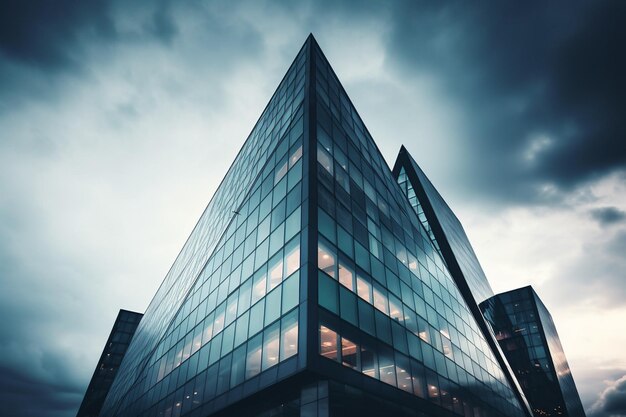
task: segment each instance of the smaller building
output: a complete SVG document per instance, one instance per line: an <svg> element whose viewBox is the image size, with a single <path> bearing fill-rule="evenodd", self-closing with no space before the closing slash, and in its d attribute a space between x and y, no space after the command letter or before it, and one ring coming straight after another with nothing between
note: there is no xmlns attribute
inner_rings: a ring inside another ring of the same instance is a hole
<svg viewBox="0 0 626 417"><path fill-rule="evenodd" d="M551 315L532 287L528 286L499 294L483 302L480 306L486 319L492 327L497 339L527 398L536 417L562 416L567 417L586 417Z"/></svg>
<svg viewBox="0 0 626 417"><path fill-rule="evenodd" d="M116 375L120 365L143 314L122 309L118 314L106 344L90 382L76 417L97 417L99 414L105 399Z"/></svg>

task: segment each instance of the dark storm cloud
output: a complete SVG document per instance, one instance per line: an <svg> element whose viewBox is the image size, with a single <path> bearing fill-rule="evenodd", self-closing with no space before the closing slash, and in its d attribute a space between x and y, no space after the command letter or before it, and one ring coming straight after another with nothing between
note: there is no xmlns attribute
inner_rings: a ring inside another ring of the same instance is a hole
<svg viewBox="0 0 626 417"><path fill-rule="evenodd" d="M116 36L114 25L110 15L110 0L99 0L86 2L78 0L62 0L54 1L42 0L28 1L10 0L4 2L0 16L0 51L8 58L42 70L54 70L65 69L79 64L74 52L82 32L87 31L96 38L112 39Z"/></svg>
<svg viewBox="0 0 626 417"><path fill-rule="evenodd" d="M92 1L70 0L40 0L28 1L11 0L3 2L0 11L0 112L18 104L30 97L49 99L56 97L63 86L59 84L63 76L84 77L89 71L90 59L86 52L95 45L144 41L153 41L170 44L177 34L178 29L170 13L168 2L163 1L134 3L132 8L125 8L123 3L116 0L96 0ZM129 14L136 28L120 30L115 18L118 13ZM101 53L106 55L108 51L102 49ZM137 16L131 15L138 11Z"/></svg>
<svg viewBox="0 0 626 417"><path fill-rule="evenodd" d="M612 382L609 385L600 395L596 403L592 407L589 413L590 417L618 417L626 415L626 375Z"/></svg>
<svg viewBox="0 0 626 417"><path fill-rule="evenodd" d="M604 226L612 225L620 223L626 220L626 211L621 210L616 207L604 207L591 210L590 213L591 217L599 223Z"/></svg>
<svg viewBox="0 0 626 417"><path fill-rule="evenodd" d="M474 189L484 188L502 198L536 199L535 188L546 182L567 189L626 165L625 116L626 100L626 57L623 52L626 38L626 2L613 1L567 4L498 2L482 8L470 3L405 3L393 11L394 20L390 29L389 44L392 59L399 63L405 77L418 70L428 69L435 75L465 115L463 143L458 143L461 167L466 172L471 169Z"/></svg>
<svg viewBox="0 0 626 417"><path fill-rule="evenodd" d="M0 367L0 401L4 413L8 416L65 416L75 411L77 402L81 401L83 393L76 385L69 385L62 381L43 381L30 375L27 371L4 367Z"/></svg>

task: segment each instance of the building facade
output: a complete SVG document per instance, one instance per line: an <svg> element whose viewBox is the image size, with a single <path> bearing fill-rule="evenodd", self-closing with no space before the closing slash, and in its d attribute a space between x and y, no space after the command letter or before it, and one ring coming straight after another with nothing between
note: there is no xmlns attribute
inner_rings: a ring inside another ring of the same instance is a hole
<svg viewBox="0 0 626 417"><path fill-rule="evenodd" d="M481 307L495 334L497 339L525 394L536 417L562 416L567 417L584 417L585 415L579 396L553 321L549 312L532 287L528 286L497 295L482 303Z"/></svg>
<svg viewBox="0 0 626 417"><path fill-rule="evenodd" d="M408 184L391 171L314 38L309 36L253 129L147 309L103 407L102 416L344 416L391 415L406 416L531 417L531 410L478 306L478 299L493 294L481 271L475 271L473 251L464 259L458 248L472 249L467 240L443 241L431 218L427 224L407 194Z"/></svg>
<svg viewBox="0 0 626 417"><path fill-rule="evenodd" d="M120 310L114 324L105 346L89 384L82 402L76 417L98 417L105 399L116 376L120 365L141 319L143 314L124 310Z"/></svg>

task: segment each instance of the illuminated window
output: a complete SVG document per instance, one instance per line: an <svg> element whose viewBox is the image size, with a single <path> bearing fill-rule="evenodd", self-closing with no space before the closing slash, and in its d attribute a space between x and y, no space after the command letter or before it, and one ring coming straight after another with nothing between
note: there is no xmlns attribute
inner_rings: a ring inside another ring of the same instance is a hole
<svg viewBox="0 0 626 417"><path fill-rule="evenodd" d="M384 292L382 291L385 291L377 288L377 287L373 287L373 299L375 308L376 308L386 314L388 314L389 310L388 301L386 296Z"/></svg>
<svg viewBox="0 0 626 417"><path fill-rule="evenodd" d="M265 330L264 335L263 348L262 369L265 370L274 365L278 363L279 357L279 327L277 322L276 324Z"/></svg>
<svg viewBox="0 0 626 417"><path fill-rule="evenodd" d="M300 249L298 240L296 238L295 243L296 243L295 247L289 248L286 249L285 262L285 272L284 276L287 277L289 276L299 268L300 258Z"/></svg>
<svg viewBox="0 0 626 417"><path fill-rule="evenodd" d="M339 282L347 288L352 291L354 291L354 272L349 268L347 266L340 263L338 268Z"/></svg>
<svg viewBox="0 0 626 417"><path fill-rule="evenodd" d="M334 360L338 360L337 337L337 333L328 328L324 326L320 326L320 354L325 357Z"/></svg>
<svg viewBox="0 0 626 417"><path fill-rule="evenodd" d="M296 309L295 311L282 319L281 337L280 346L280 361L284 360L298 353L298 310Z"/></svg>
<svg viewBox="0 0 626 417"><path fill-rule="evenodd" d="M342 364L351 368L356 369L357 367L357 356L358 348L356 344L342 336L341 340L342 352Z"/></svg>
<svg viewBox="0 0 626 417"><path fill-rule="evenodd" d="M268 292L270 291L278 285L279 285L282 280L283 266L283 261L281 255L272 260L269 269L269 285Z"/></svg>
<svg viewBox="0 0 626 417"><path fill-rule="evenodd" d="M401 323L404 321L404 317L402 309L402 305L400 301L395 297L391 295L389 295L389 314L391 318Z"/></svg>
<svg viewBox="0 0 626 417"><path fill-rule="evenodd" d="M266 294L267 278L267 274L262 270L255 274L253 285L252 298L251 304L253 304L260 299Z"/></svg>
<svg viewBox="0 0 626 417"><path fill-rule="evenodd" d="M320 243L318 246L318 268L327 274L336 279L335 267L336 263L335 255L328 250L325 246Z"/></svg>
<svg viewBox="0 0 626 417"><path fill-rule="evenodd" d="M361 277L357 275L356 279L357 281L357 295L366 301L371 304L372 302L372 288L370 283L366 279Z"/></svg>

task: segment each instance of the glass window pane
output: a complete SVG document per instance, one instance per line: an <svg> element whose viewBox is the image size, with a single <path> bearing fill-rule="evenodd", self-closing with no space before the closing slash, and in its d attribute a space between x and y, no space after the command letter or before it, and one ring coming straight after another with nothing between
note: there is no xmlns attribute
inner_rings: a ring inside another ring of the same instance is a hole
<svg viewBox="0 0 626 417"><path fill-rule="evenodd" d="M335 313L339 312L338 304L337 283L326 275L320 271L318 274L318 299L319 305Z"/></svg>
<svg viewBox="0 0 626 417"><path fill-rule="evenodd" d="M337 333L330 329L324 326L320 326L320 354L325 357L331 359L338 361L337 337Z"/></svg>
<svg viewBox="0 0 626 417"><path fill-rule="evenodd" d="M387 297L384 291L385 290L380 289L375 286L373 289L373 294L374 306L379 310L386 314L388 314L389 311L388 306L388 302Z"/></svg>
<svg viewBox="0 0 626 417"><path fill-rule="evenodd" d="M325 168L332 176L333 173L333 163L332 158L328 153L327 151L322 148L322 146L318 145L317 152L317 159L321 166Z"/></svg>
<svg viewBox="0 0 626 417"><path fill-rule="evenodd" d="M338 268L339 282L351 291L354 291L354 273L351 268L341 263L340 263Z"/></svg>
<svg viewBox="0 0 626 417"><path fill-rule="evenodd" d="M298 309L284 317L281 321L280 361L284 360L298 353Z"/></svg>
<svg viewBox="0 0 626 417"><path fill-rule="evenodd" d="M260 331L263 327L264 314L265 300L262 300L255 305L254 305L250 311L249 336L253 335Z"/></svg>
<svg viewBox="0 0 626 417"><path fill-rule="evenodd" d="M343 337L341 338L342 352L342 364L346 366L350 367L357 370L357 356L358 348L355 343Z"/></svg>
<svg viewBox="0 0 626 417"><path fill-rule="evenodd" d="M260 334L249 341L248 344L246 363L246 380L258 374L261 370L261 357L262 349L261 342L262 338Z"/></svg>
<svg viewBox="0 0 626 417"><path fill-rule="evenodd" d="M267 282L267 275L264 267L255 274L254 278L251 303L253 304L264 296L266 292Z"/></svg>
<svg viewBox="0 0 626 417"><path fill-rule="evenodd" d="M396 373L397 377L398 387L399 388L408 392L413 392L411 371L409 361L407 357L400 355L396 354Z"/></svg>
<svg viewBox="0 0 626 417"><path fill-rule="evenodd" d="M281 311L281 293L282 287L278 287L268 294L266 298L265 319L265 327L280 317Z"/></svg>
<svg viewBox="0 0 626 417"><path fill-rule="evenodd" d="M270 261L269 268L269 281L268 292L274 288L279 285L282 280L283 268L283 264L282 253L280 253Z"/></svg>
<svg viewBox="0 0 626 417"><path fill-rule="evenodd" d="M282 162L281 162L276 170L274 181L274 184L277 184L284 176L287 172L288 168L288 161L286 160Z"/></svg>
<svg viewBox="0 0 626 417"><path fill-rule="evenodd" d="M282 311L285 312L289 311L299 303L299 273L294 274L283 283L282 298Z"/></svg>
<svg viewBox="0 0 626 417"><path fill-rule="evenodd" d="M262 370L265 370L278 363L279 355L279 323L277 323L264 331L264 336L263 347Z"/></svg>
<svg viewBox="0 0 626 417"><path fill-rule="evenodd" d="M391 352L382 352L379 356L379 365L380 379L381 381L391 385L396 386L395 366L393 358Z"/></svg>
<svg viewBox="0 0 626 417"><path fill-rule="evenodd" d="M357 275L357 295L366 301L371 304L372 302L372 286L368 280Z"/></svg>
<svg viewBox="0 0 626 417"><path fill-rule="evenodd" d="M391 318L401 323L405 320L404 319L401 302L395 297L389 293L389 314Z"/></svg>
<svg viewBox="0 0 626 417"><path fill-rule="evenodd" d="M322 243L318 243L318 268L330 276L336 278L335 268L336 262L335 255L326 247Z"/></svg>
<svg viewBox="0 0 626 417"><path fill-rule="evenodd" d="M245 375L245 371L246 349L244 345L236 350L233 354L231 369L231 377L230 386L231 388L243 382Z"/></svg>
<svg viewBox="0 0 626 417"><path fill-rule="evenodd" d="M362 373L371 377L378 379L378 369L376 361L376 357L375 353L372 349L362 346L361 349L361 361Z"/></svg>
<svg viewBox="0 0 626 417"><path fill-rule="evenodd" d="M292 153L289 160L289 166L291 167L301 158L302 154L302 145L301 145L295 149Z"/></svg>
<svg viewBox="0 0 626 417"><path fill-rule="evenodd" d="M284 265L285 267L285 271L284 276L287 277L289 276L299 268L300 264L300 250L299 239L295 239L285 248L285 261Z"/></svg>

